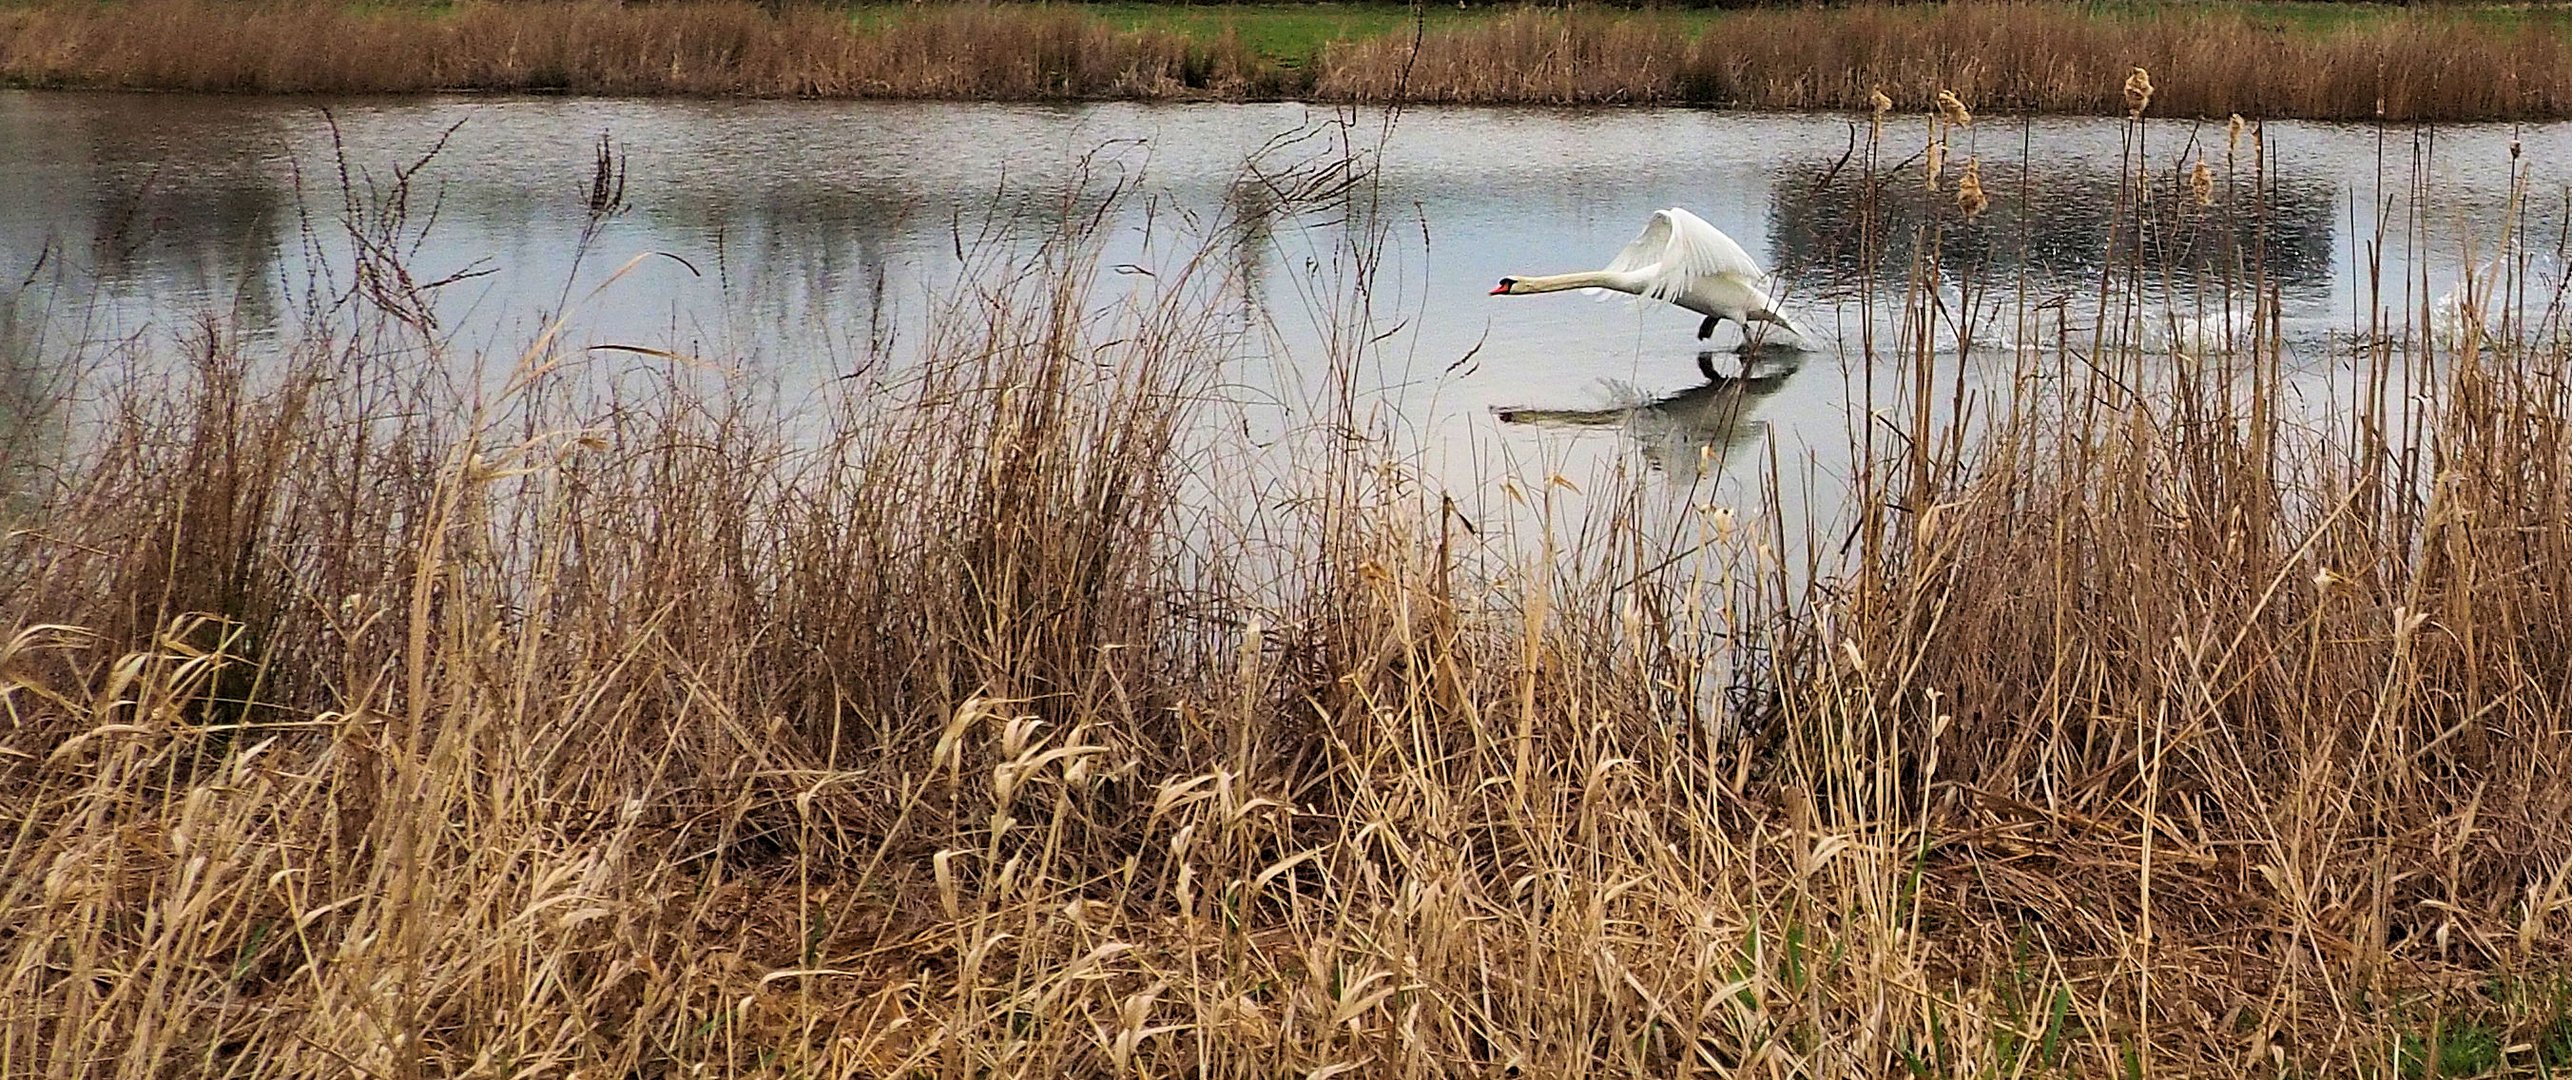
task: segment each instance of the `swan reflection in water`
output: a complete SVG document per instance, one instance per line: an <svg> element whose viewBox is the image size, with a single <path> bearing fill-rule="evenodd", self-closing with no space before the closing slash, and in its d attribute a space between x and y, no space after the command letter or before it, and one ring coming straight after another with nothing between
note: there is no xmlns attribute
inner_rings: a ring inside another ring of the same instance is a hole
<svg viewBox="0 0 2572 1080"><path fill-rule="evenodd" d="M1768 421L1751 418L1761 402L1780 391L1800 370L1804 354L1791 348L1744 351L1739 373L1725 376L1716 369L1713 350L1697 353L1698 366L1710 381L1654 400L1623 386L1615 389L1631 403L1589 409L1502 407L1493 409L1500 422L1546 428L1621 427L1629 434L1652 467L1674 476L1693 477L1705 470L1719 469L1736 449L1756 442L1768 429Z"/></svg>

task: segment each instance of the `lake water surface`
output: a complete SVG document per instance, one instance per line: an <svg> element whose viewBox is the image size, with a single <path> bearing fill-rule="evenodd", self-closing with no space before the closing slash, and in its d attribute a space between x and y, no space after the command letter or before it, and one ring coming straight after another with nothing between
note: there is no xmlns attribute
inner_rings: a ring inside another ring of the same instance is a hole
<svg viewBox="0 0 2572 1080"><path fill-rule="evenodd" d="M901 355L940 296L957 287L969 242L1019 243L1045 228L1065 189L1131 188L1112 216L1102 263L1150 273L1213 244L1238 261L1248 334L1222 378L1265 423L1294 424L1329 338L1355 332L1323 290L1348 217L1271 205L1245 177L1328 159L1353 144L1371 166L1385 261L1375 278L1363 403L1433 478L1483 501L1497 476L1636 474L1695 501L1756 502L1755 472L1769 460L1798 471L1778 488L1789 502L1833 501L1871 378L1861 341L1889 337L1921 229L1944 228L1940 260L1998 288L1978 305L1983 341L2006 340L2021 305L2075 331L2096 320L2130 134L2117 120L1984 118L1956 135L1944 192L1928 192L1915 159L1876 190L1878 240L1865 238L1864 118L1677 110L1411 109L1397 119L1294 105L1073 105L442 98L332 100L0 92L0 275L19 380L45 386L125 342L173 341L209 313L258 333L283 332L307 298L341 286L342 161L362 189L441 145L411 182L419 243L406 260L422 280L473 274L435 292L437 325L467 347L511 356L567 304L572 344L629 343L719 358L789 403L838 391ZM2291 391L2317 410L2342 397L2372 306L2415 311L2452 289L2471 250L2490 254L2514 208L2539 267L2551 267L2572 172L2572 126L2394 129L2268 124L2264 177L2218 124L2149 127L2143 150L2169 227L2144 245L2152 274L2110 283L2148 310L2191 309L2221 281L2259 274L2280 299ZM1799 359L1736 357L1734 327L1701 346L1696 316L1668 307L1486 294L1500 276L1596 268L1660 206L1690 207L1775 268L1817 346ZM1936 363L1977 394L2015 393L2010 355L1946 342ZM594 225L585 202L602 133L625 159L627 210ZM1953 161L1977 157L1992 209L1970 223L1953 211ZM1881 143L1886 168L1919 153L1926 122L1896 117ZM2189 208L2185 164L2204 157L2220 179L2216 208ZM2258 220L2226 210L2260 182L2270 195ZM657 251L686 260L650 260L589 296L631 257Z"/></svg>

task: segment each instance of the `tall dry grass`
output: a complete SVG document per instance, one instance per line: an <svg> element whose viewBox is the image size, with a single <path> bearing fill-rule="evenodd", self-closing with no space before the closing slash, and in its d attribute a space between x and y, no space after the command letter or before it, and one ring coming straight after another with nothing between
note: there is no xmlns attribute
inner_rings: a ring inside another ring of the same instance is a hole
<svg viewBox="0 0 2572 1080"><path fill-rule="evenodd" d="M1761 9L1728 13L1697 35L1693 21L1679 15L1587 9L1517 11L1486 23L1427 34L1415 55L1409 40L1382 39L1340 45L1326 56L1315 90L1324 97L1381 100L1397 94L1428 101L1552 104L1683 102L1777 108L1866 110L1879 87L1903 110L1929 111L1939 89L1952 90L1980 108L2027 112L2123 115L2118 83L2132 66L2144 66L2174 84L2154 105L2162 115L2453 120L2562 117L2572 108L2572 43L2560 25L2539 16L2508 26L2472 14L2422 9L2329 31L2283 28L2227 8L2186 6L2140 15L2102 13L2059 4L2001 2Z"/></svg>
<svg viewBox="0 0 2572 1080"><path fill-rule="evenodd" d="M1226 252L1165 263L1139 294L1101 289L1087 213L1035 251L980 251L998 285L947 310L903 383L848 398L803 432L687 363L638 397L584 390L577 358L549 339L461 384L415 354L463 365L399 298L314 324L264 369L211 325L166 370L98 385L110 405L0 547L0 1060L11 1075L1780 1075L2417 1075L2432 1067L2535 1075L2572 1066L2572 725L2567 725L2572 403L2560 320L2446 348L2374 337L2354 413L2309 427L2279 409L2277 342L2180 364L2112 325L2013 360L2030 394L1964 426L1935 356L1926 262L1859 356L1867 387L1849 562L1802 585L1778 554L1814 524L1702 509L1681 537L1641 531L1637 489L1583 510L1527 490L1529 536L1463 528L1345 394L1367 366L1373 257L1392 234L1345 169L1298 187L1351 225L1320 300L1354 329L1321 357L1316 422L1255 502L1231 501L1209 383L1238 346ZM2120 212L2120 228L2153 228L2169 197Z"/></svg>
<svg viewBox="0 0 2572 1080"><path fill-rule="evenodd" d="M940 7L859 22L845 8L707 0L639 6L592 0L537 4L469 3L443 9L349 5L320 0L146 0L132 5L34 4L0 9L0 80L26 85L265 93L359 93L446 90L562 91L571 93L931 98L1156 98L1261 94L1274 75L1245 47L1229 37L1199 42L1161 31L1118 31L1072 8L1045 5Z"/></svg>
<svg viewBox="0 0 2572 1080"><path fill-rule="evenodd" d="M2122 114L2116 81L2137 64L2169 76L2179 88L2156 105L2169 115L2474 120L2572 117L2572 46L2561 23L2540 10L2516 22L2432 8L2393 12L2335 29L2292 28L2229 9L2189 5L2130 15L2024 2L1758 9L1713 17L1604 8L1526 9L1429 31L1330 44L1307 65L1262 56L1230 34L1202 41L1168 30L1117 30L1075 6L956 4L855 15L846 8L704 0L631 6L598 0L461 4L448 8L352 5L326 0L144 0L110 5L41 1L0 8L0 82L31 86L246 92L360 93L447 90L836 97L1233 99L1307 94L1325 99L1554 104L1662 102L1864 110L1880 85L1904 108L1927 108L1939 88L2003 111Z"/></svg>

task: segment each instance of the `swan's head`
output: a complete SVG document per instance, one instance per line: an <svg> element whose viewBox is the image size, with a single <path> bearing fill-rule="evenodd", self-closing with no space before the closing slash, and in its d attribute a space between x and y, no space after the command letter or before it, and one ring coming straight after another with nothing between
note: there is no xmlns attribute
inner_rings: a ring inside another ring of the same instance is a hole
<svg viewBox="0 0 2572 1080"><path fill-rule="evenodd" d="M1514 293L1518 284L1517 279L1504 276L1491 291L1489 295L1509 295Z"/></svg>

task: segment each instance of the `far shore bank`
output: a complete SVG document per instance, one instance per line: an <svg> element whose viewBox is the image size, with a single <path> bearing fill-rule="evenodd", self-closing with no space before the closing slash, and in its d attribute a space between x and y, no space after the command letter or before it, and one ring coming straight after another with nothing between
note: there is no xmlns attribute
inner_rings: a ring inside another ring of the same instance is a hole
<svg viewBox="0 0 2572 1080"><path fill-rule="evenodd" d="M2015 2L1715 10L1135 4L769 5L713 0L634 5L588 0L405 6L316 1L149 0L109 3L0 3L0 86L259 93L563 92L572 94L994 100L1275 100L1513 104L1655 104L1868 110L1879 90L1902 112L1927 110L1944 89L1979 111L2124 115L2124 80L2134 66L2152 72L2151 115L2413 121L2572 119L2572 13L2553 7L2396 7L2317 3L2139 5L2110 8Z"/></svg>

